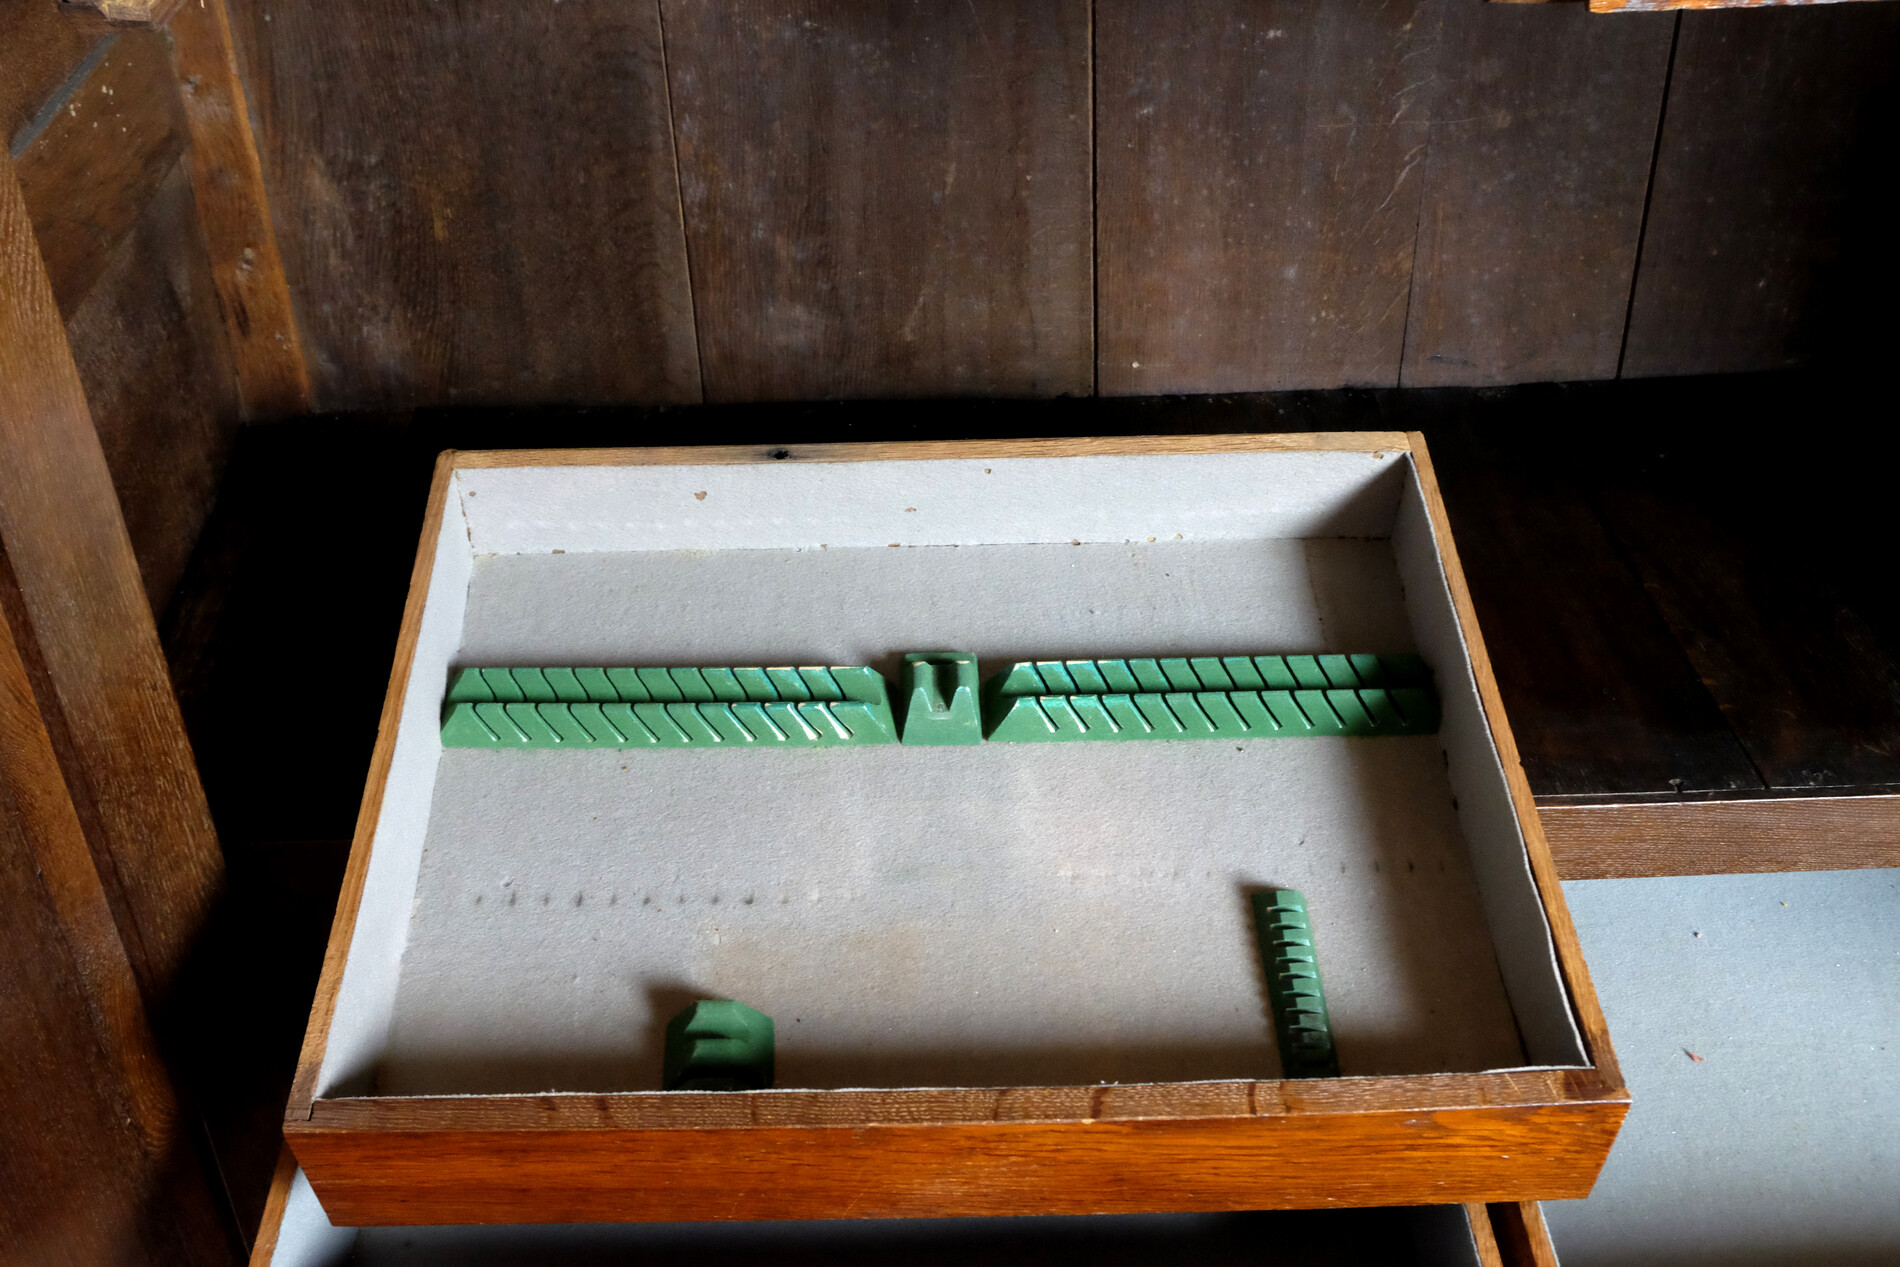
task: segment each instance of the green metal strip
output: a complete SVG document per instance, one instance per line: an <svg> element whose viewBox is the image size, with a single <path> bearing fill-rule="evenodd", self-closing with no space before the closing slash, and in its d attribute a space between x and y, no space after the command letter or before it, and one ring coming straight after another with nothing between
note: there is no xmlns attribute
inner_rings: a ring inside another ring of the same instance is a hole
<svg viewBox="0 0 1900 1267"><path fill-rule="evenodd" d="M700 748L801 747L897 743L898 729L886 679L865 665L725 668L472 667L455 670L446 696L441 735L445 747L584 748Z"/></svg>
<svg viewBox="0 0 1900 1267"><path fill-rule="evenodd" d="M1002 742L1130 739L1253 738L1317 736L1374 737L1436 733L1441 712L1429 670L1416 655L1324 655L1318 656L1184 657L1018 662L990 680L981 693L985 738Z"/></svg>

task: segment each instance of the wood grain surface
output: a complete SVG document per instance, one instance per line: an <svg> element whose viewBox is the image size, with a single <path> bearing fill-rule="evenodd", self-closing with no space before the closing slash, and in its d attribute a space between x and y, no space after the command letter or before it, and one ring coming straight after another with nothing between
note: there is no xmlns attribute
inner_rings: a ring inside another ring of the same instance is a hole
<svg viewBox="0 0 1900 1267"><path fill-rule="evenodd" d="M1900 124L1900 106L1890 89L1892 68L1900 58L1900 8L1884 4L1848 4L1761 12L1684 14L1658 154L1646 234L1632 302L1624 372L1631 376L1703 374L1775 368L1828 356L1831 343L1844 339L1864 355L1889 345L1896 323L1887 313L1894 278L1883 165L1871 157ZM1864 343L1854 329L1871 320L1880 337Z"/></svg>
<svg viewBox="0 0 1900 1267"><path fill-rule="evenodd" d="M120 510L10 162L0 174L0 532L50 688L41 708L70 739L72 755L61 758L75 797L97 817L93 851L147 1003L165 997L205 920L220 883L221 859Z"/></svg>
<svg viewBox="0 0 1900 1267"><path fill-rule="evenodd" d="M1083 0L1022 4L1012 0L833 2L787 7L764 0L664 4L667 52L706 398L715 401L865 397L1088 394L1093 383L1089 5Z"/></svg>
<svg viewBox="0 0 1900 1267"><path fill-rule="evenodd" d="M18 158L18 176L60 311L70 318L107 265L116 246L131 230L189 142L182 110L172 83L165 37L154 31L135 31L120 35Z"/></svg>
<svg viewBox="0 0 1900 1267"><path fill-rule="evenodd" d="M1489 1220L1494 1230L1502 1267L1558 1267L1558 1262L1539 1203L1535 1201L1491 1203L1488 1208Z"/></svg>
<svg viewBox="0 0 1900 1267"><path fill-rule="evenodd" d="M1443 452L1444 496L1494 656L1532 786L1538 795L1675 793L1762 788L1757 771L1593 506L1591 481L1558 438L1576 434L1608 400L1576 402L1554 389L1494 403L1463 392L1432 396L1412 413L1431 424L1434 444ZM1539 418L1544 427L1522 426L1526 417Z"/></svg>
<svg viewBox="0 0 1900 1267"><path fill-rule="evenodd" d="M1410 301L1402 382L1408 386L1615 378L1674 30L1672 17L1596 20L1580 7L1450 3L1442 6L1444 27L1418 231L1417 268Z"/></svg>
<svg viewBox="0 0 1900 1267"><path fill-rule="evenodd" d="M210 253L210 272L227 328L243 415L251 420L309 413L315 401L292 305L224 0L198 0L178 10L170 29L175 87L170 95L182 102L191 140L190 163L203 239Z"/></svg>
<svg viewBox="0 0 1900 1267"><path fill-rule="evenodd" d="M1787 529L1762 521L1755 498L1704 504L1688 480L1662 486L1647 481L1606 488L1597 497L1600 512L1729 724L1769 788L1831 789L1900 780L1900 668L1881 633L1812 563L1814 552L1845 553L1855 544L1831 541L1825 532L1792 540ZM1763 471L1762 491L1771 494L1780 481ZM1884 549L1865 561L1877 569Z"/></svg>
<svg viewBox="0 0 1900 1267"><path fill-rule="evenodd" d="M1561 876L1566 880L1655 876L1900 867L1900 793L1841 796L1802 796L1713 800L1545 805L1539 811Z"/></svg>
<svg viewBox="0 0 1900 1267"><path fill-rule="evenodd" d="M1537 1107L1475 1108L1424 1113L1312 1114L1117 1122L666 1130L360 1131L326 1129L319 1121L288 1127L291 1145L331 1219L341 1224L938 1216L1280 1208L1449 1202L1484 1198L1577 1195L1587 1193L1627 1106L1619 1101ZM656 1185L633 1181L635 1175L665 1176Z"/></svg>
<svg viewBox="0 0 1900 1267"><path fill-rule="evenodd" d="M404 407L415 403L678 402L698 399L699 381L657 9L653 0L616 4L421 6L287 0L232 7L288 277L319 408Z"/></svg>
<svg viewBox="0 0 1900 1267"><path fill-rule="evenodd" d="M134 563L10 158L0 160L0 615L0 887L8 912L0 924L0 993L8 1002L0 1083L0 1244L10 1261L56 1263L222 1263L232 1252L159 1057L148 1015L171 989L216 885L219 859L207 828L192 836L187 795L197 789L175 710L163 728L170 691ZM181 823L167 797L187 802ZM188 789L165 785L173 771Z"/></svg>
<svg viewBox="0 0 1900 1267"><path fill-rule="evenodd" d="M37 3L33 0L0 0L0 94L0 139L16 158L30 142L32 129L65 86L67 81L110 35L82 30L52 4Z"/></svg>
<svg viewBox="0 0 1900 1267"><path fill-rule="evenodd" d="M150 605L161 614L187 565L215 497L241 414L236 375L194 201L189 165L181 159L160 183L134 227L113 251L96 283L67 321L68 337Z"/></svg>
<svg viewBox="0 0 1900 1267"><path fill-rule="evenodd" d="M1428 137L1432 63L1442 6L1431 3L1329 4L1292 0L1254 5L1155 4L1140 0L1104 0L1095 11L1098 258L1099 388L1103 394L1248 391L1397 383Z"/></svg>

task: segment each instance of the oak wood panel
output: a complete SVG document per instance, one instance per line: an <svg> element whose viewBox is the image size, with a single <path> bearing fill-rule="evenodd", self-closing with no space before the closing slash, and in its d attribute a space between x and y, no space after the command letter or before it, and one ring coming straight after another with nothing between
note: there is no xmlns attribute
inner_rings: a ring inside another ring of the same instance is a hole
<svg viewBox="0 0 1900 1267"><path fill-rule="evenodd" d="M67 334L152 610L162 613L187 564L213 502L240 415L236 377L196 213L188 164L179 160L157 188L139 220L110 256L100 277L67 322Z"/></svg>
<svg viewBox="0 0 1900 1267"><path fill-rule="evenodd" d="M1488 1207L1485 1203L1474 1202L1465 1204L1463 1209L1476 1254L1478 1267L1504 1267Z"/></svg>
<svg viewBox="0 0 1900 1267"><path fill-rule="evenodd" d="M1534 1201L1490 1203L1488 1211L1498 1244L1502 1267L1559 1267L1539 1203Z"/></svg>
<svg viewBox="0 0 1900 1267"><path fill-rule="evenodd" d="M1499 401L1451 391L1409 398L1409 416L1426 420L1443 461L1444 494L1519 739L1532 789L1539 795L1672 793L1762 788L1757 771L1589 500L1589 482L1568 442L1612 404L1594 393L1579 404L1566 389L1543 388Z"/></svg>
<svg viewBox="0 0 1900 1267"><path fill-rule="evenodd" d="M1428 1113L1471 1108L1531 1107L1622 1100L1624 1093L1591 1068L1270 1082L1239 1081L985 1088L780 1091L733 1093L632 1093L322 1099L288 1119L293 1126L312 1121L324 1129L391 1132L442 1131L745 1129L977 1125L1039 1123L1085 1124L1122 1121L1268 1117L1292 1114Z"/></svg>
<svg viewBox="0 0 1900 1267"><path fill-rule="evenodd" d="M41 710L71 739L72 757L62 760L75 799L89 806L99 827L92 849L148 1006L165 997L206 917L219 884L221 861L111 480L10 162L0 174L0 533L48 683Z"/></svg>
<svg viewBox="0 0 1900 1267"><path fill-rule="evenodd" d="M1624 374L1631 376L1676 375L1767 369L1828 358L1830 346L1843 342L1856 351L1839 359L1884 355L1900 325L1890 314L1892 289L1900 274L1892 256L1884 155L1900 119L1890 75L1900 56L1900 8L1886 4L1849 4L1751 13L1685 13L1657 157L1648 223L1632 303Z"/></svg>
<svg viewBox="0 0 1900 1267"><path fill-rule="evenodd" d="M293 311L224 0L200 0L179 10L170 27L176 89L192 140L190 159L198 213L210 259L210 271L227 327L243 414L252 419L309 413L315 397Z"/></svg>
<svg viewBox="0 0 1900 1267"><path fill-rule="evenodd" d="M1324 1115L1106 1123L720 1130L364 1133L291 1124L290 1142L332 1220L341 1224L939 1216L1279 1208L1451 1202L1487 1195L1582 1195L1587 1192L1627 1106L1604 1105L1454 1110L1431 1114ZM668 1176L665 1186L632 1187L629 1172ZM522 1182L528 1173L549 1176L547 1186Z"/></svg>
<svg viewBox="0 0 1900 1267"><path fill-rule="evenodd" d="M18 159L18 176L60 311L70 318L106 267L115 247L129 233L188 143L183 115L172 81L164 36L142 30L121 35Z"/></svg>
<svg viewBox="0 0 1900 1267"><path fill-rule="evenodd" d="M59 9L70 20L83 25L98 25L106 28L137 27L153 28L163 26L186 0L58 0Z"/></svg>
<svg viewBox="0 0 1900 1267"><path fill-rule="evenodd" d="M151 711L153 693L169 701L162 665L140 664L137 617L155 654L149 615L11 160L0 158L0 895L8 912L0 924L0 996L6 1000L0 1087L0 1243L10 1260L52 1263L224 1263L233 1259L146 1018L152 997L163 997L207 894L203 872L215 881L216 847L204 868L164 834L166 805L103 805L100 782L81 760L97 761L100 743L130 743L135 758L156 756L134 719L114 719L95 736L70 722L95 722L102 701L129 713ZM124 779L104 791L156 799L165 789ZM150 876L128 877L121 863L149 864Z"/></svg>
<svg viewBox="0 0 1900 1267"><path fill-rule="evenodd" d="M1307 0L1245 5L1106 0L1096 7L1099 384L1102 394L1268 390L1398 382L1428 130L1430 68L1442 7L1431 3L1338 4Z"/></svg>
<svg viewBox="0 0 1900 1267"><path fill-rule="evenodd" d="M70 77L107 37L99 33L82 31L54 5L34 0L0 0L0 138L16 157L31 138L23 135L55 98Z"/></svg>
<svg viewBox="0 0 1900 1267"><path fill-rule="evenodd" d="M1083 0L1024 5L1010 0L834 2L787 7L768 0L670 0L662 6L706 397L718 401L870 396L1087 394L1093 383L1089 5Z"/></svg>
<svg viewBox="0 0 1900 1267"><path fill-rule="evenodd" d="M652 0L616 4L392 6L371 0L244 0L230 11L244 54L250 100L261 122L263 168L318 405L325 409L401 407L420 403L677 402L698 399L699 382L657 7Z"/></svg>
<svg viewBox="0 0 1900 1267"><path fill-rule="evenodd" d="M1567 880L1655 876L1900 867L1900 794L1875 794L1682 801L1548 805L1539 810L1560 875Z"/></svg>
<svg viewBox="0 0 1900 1267"><path fill-rule="evenodd" d="M1575 5L1516 6L1443 0L1444 30L1419 226L1416 272L1407 326L1402 382L1414 386L1615 378L1675 23L1669 16L1602 21Z"/></svg>

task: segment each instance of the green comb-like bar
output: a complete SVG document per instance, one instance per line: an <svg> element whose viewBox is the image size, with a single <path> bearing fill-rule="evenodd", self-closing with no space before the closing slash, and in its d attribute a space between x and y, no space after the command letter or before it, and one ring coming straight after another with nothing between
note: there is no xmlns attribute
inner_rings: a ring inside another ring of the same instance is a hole
<svg viewBox="0 0 1900 1267"><path fill-rule="evenodd" d="M1250 900L1285 1079L1339 1076L1339 1069L1304 896L1298 891L1283 889L1253 893Z"/></svg>
<svg viewBox="0 0 1900 1267"><path fill-rule="evenodd" d="M806 747L895 743L898 737L886 680L864 665L811 667L569 668L462 668L454 672L446 700L441 736L445 747L688 748Z"/></svg>
<svg viewBox="0 0 1900 1267"><path fill-rule="evenodd" d="M1441 712L1428 667L1415 655L1325 655L1142 658L1019 662L990 680L983 690L984 736L995 741L1033 741L1415 735L1436 733Z"/></svg>

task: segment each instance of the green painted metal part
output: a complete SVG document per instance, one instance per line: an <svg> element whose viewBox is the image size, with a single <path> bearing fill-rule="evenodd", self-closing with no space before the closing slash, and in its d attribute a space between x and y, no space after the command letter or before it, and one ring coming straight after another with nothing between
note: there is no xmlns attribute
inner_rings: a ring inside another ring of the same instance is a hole
<svg viewBox="0 0 1900 1267"><path fill-rule="evenodd" d="M961 652L908 653L904 658L901 696L905 706L901 726L901 742L908 745L961 745L982 743L977 659L973 654Z"/></svg>
<svg viewBox="0 0 1900 1267"><path fill-rule="evenodd" d="M1305 899L1299 891L1283 889L1252 893L1251 906L1283 1068L1283 1076L1289 1079L1339 1076L1339 1070Z"/></svg>
<svg viewBox="0 0 1900 1267"><path fill-rule="evenodd" d="M757 1010L734 1000L702 1000L691 1005L670 1019L665 1032L662 1084L664 1090L754 1090L771 1088L774 1078L775 1036L773 1020Z"/></svg>
<svg viewBox="0 0 1900 1267"><path fill-rule="evenodd" d="M1036 741L1418 735L1437 732L1441 711L1428 666L1410 654L1161 658L1019 662L990 680L982 692L985 737L1000 742Z"/></svg>
<svg viewBox="0 0 1900 1267"><path fill-rule="evenodd" d="M898 737L887 681L864 665L815 667L659 668L461 668L454 673L446 699L441 736L445 747L687 748L802 747L894 743Z"/></svg>

